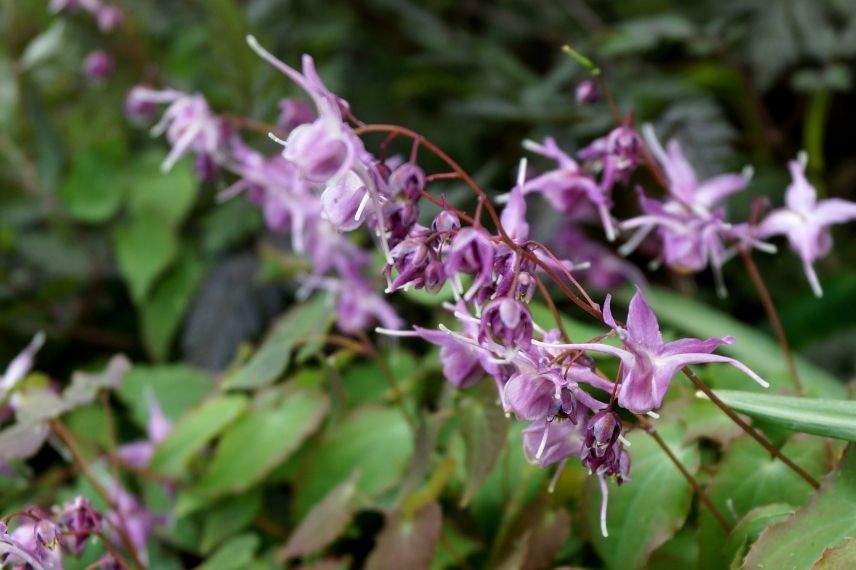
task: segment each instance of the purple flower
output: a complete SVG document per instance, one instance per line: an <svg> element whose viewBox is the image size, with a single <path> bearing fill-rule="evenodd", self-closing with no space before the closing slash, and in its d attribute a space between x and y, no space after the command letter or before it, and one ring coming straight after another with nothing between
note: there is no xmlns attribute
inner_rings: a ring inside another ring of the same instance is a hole
<svg viewBox="0 0 856 570"><path fill-rule="evenodd" d="M546 467L563 461L573 456L578 456L582 449L583 443L584 423L580 422L576 424L566 421L536 420L522 431L524 454L527 460L542 467Z"/></svg>
<svg viewBox="0 0 856 570"><path fill-rule="evenodd" d="M704 181L699 181L692 167L684 156L677 141L671 140L666 151L660 144L650 125L646 125L644 131L647 142L660 163L667 178L669 198L663 203L648 198L638 189L640 204L643 214L620 223L623 230L635 229L636 233L620 250L623 255L629 254L656 227L662 242L662 261L671 268L680 272L698 272L710 265L714 273L720 294L724 296L725 290L722 282L721 267L730 256L723 243L723 238L734 238L732 226L725 221L725 210L718 204L725 198L744 189L751 178L751 169L739 174L730 173L719 175ZM766 245L759 242L752 244L764 249Z"/></svg>
<svg viewBox="0 0 856 570"><path fill-rule="evenodd" d="M169 104L160 121L151 131L154 136L164 134L173 147L161 166L163 171L168 171L185 153L192 152L198 156L205 156L217 163L221 161L226 151L226 144L230 137L230 132L226 123L212 113L205 99L200 95L191 95L170 89L160 91L138 86L130 91L125 106L126 112L133 118L143 117L149 113L152 105Z"/></svg>
<svg viewBox="0 0 856 570"><path fill-rule="evenodd" d="M470 343L464 341L446 332L415 327L416 334L425 340L441 347L440 354L440 360L444 376L451 384L460 389L465 389L477 383L485 374L485 370L482 364L484 357L484 352Z"/></svg>
<svg viewBox="0 0 856 570"><path fill-rule="evenodd" d="M58 512L57 521L60 527L67 536L66 545L72 554L79 556L85 548L86 542L90 535L101 530L102 516L93 509L90 500L80 496L67 504Z"/></svg>
<svg viewBox="0 0 856 570"><path fill-rule="evenodd" d="M856 203L835 198L818 201L816 190L806 178L805 173L807 158L806 154L801 154L798 159L789 163L792 181L787 189L785 197L786 207L773 211L763 220L758 230L759 237L764 238L776 235L786 235L791 247L803 262L804 271L817 298L822 296L822 288L813 266L814 262L828 254L832 245L830 226L850 221L856 218Z"/></svg>
<svg viewBox="0 0 856 570"><path fill-rule="evenodd" d="M608 192L617 181L628 182L630 177L638 166L641 156L641 141L637 132L631 127L627 125L620 125L605 136L595 140L588 146L578 151L578 156L585 161L589 162L602 172L601 186Z"/></svg>
<svg viewBox="0 0 856 570"><path fill-rule="evenodd" d="M468 227L459 230L453 239L447 255L445 268L448 275L454 275L458 272L473 275L473 280L469 290L464 296L465 299L471 298L480 288L491 283L496 248L489 234L481 228Z"/></svg>
<svg viewBox="0 0 856 570"><path fill-rule="evenodd" d="M12 533L8 533L8 528L4 522L0 522L0 567L4 568L10 564L15 568L29 568L33 570L62 569L61 553L58 547L60 538L53 523L46 519L36 520L28 516L22 518L16 529ZM33 511L32 516L37 516Z"/></svg>
<svg viewBox="0 0 856 570"><path fill-rule="evenodd" d="M83 67L85 75L91 80L96 81L100 81L112 74L114 67L114 61L112 56L108 53L102 50L95 50L87 55L84 61Z"/></svg>
<svg viewBox="0 0 856 570"><path fill-rule="evenodd" d="M603 187L583 171L574 159L560 149L552 137L547 137L542 145L528 140L523 143L526 149L551 159L557 162L557 168L526 182L522 193L539 192L558 210L564 213L570 213L583 201L587 201L596 208L607 236L611 242L615 237L615 230L609 211L612 205L608 187Z"/></svg>
<svg viewBox="0 0 856 570"><path fill-rule="evenodd" d="M111 494L114 506L113 510L107 513L105 518L110 525L112 538L115 543L121 543L121 538L115 529L123 528L129 537L139 559L144 563L148 563L148 555L147 542L155 528L164 522L163 517L156 515L150 511L134 496L126 491L119 484L114 484Z"/></svg>
<svg viewBox="0 0 856 570"><path fill-rule="evenodd" d="M624 366L618 397L619 405L635 413L642 414L658 409L661 405L672 378L684 366L706 363L726 363L740 370L765 388L769 384L739 361L728 357L710 354L717 346L733 343L733 337L713 338L705 340L690 338L663 343L656 317L646 302L641 290L637 290L630 304L626 328L618 326L612 316L610 308L611 297L607 296L603 309L604 321L616 331L624 344L624 349L596 343L578 343L559 345L563 348L607 353L619 358Z"/></svg>
<svg viewBox="0 0 856 570"><path fill-rule="evenodd" d="M278 105L279 111L279 116L277 122L277 126L285 132L289 132L300 125L312 122L316 117L316 113L310 105L301 100L291 98L281 99Z"/></svg>
<svg viewBox="0 0 856 570"><path fill-rule="evenodd" d="M531 315L528 308L522 302L506 297L493 300L485 307L482 315L478 341L483 342L486 337L509 350L526 349L531 343L533 331L533 324Z"/></svg>
<svg viewBox="0 0 856 570"><path fill-rule="evenodd" d="M575 88L575 98L577 103L581 105L586 105L594 103L600 100L601 94L597 83L591 80L580 81Z"/></svg>

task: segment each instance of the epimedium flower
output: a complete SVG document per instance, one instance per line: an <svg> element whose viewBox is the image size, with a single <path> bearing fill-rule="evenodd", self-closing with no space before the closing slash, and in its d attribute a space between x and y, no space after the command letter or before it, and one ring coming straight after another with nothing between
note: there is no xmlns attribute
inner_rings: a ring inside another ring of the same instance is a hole
<svg viewBox="0 0 856 570"><path fill-rule="evenodd" d="M788 163L792 180L785 193L785 207L772 212L763 220L758 229L759 237L764 238L776 235L786 235L791 247L800 258L807 278L815 295L821 298L823 291L814 268L815 261L829 253L832 245L830 226L850 221L856 219L856 203L838 198L831 198L818 201L816 189L804 175L808 159L806 153L801 153L797 159Z"/></svg>
<svg viewBox="0 0 856 570"><path fill-rule="evenodd" d="M689 338L664 343L655 314L646 302L641 290L637 290L630 303L626 327L619 326L613 318L610 307L611 297L607 296L603 310L604 321L616 331L624 346L620 348L598 343L576 343L557 345L564 348L606 353L615 356L621 360L623 368L618 395L618 405L637 414L643 414L659 409L673 377L680 369L688 365L708 363L725 363L737 368L765 388L770 385L748 367L736 359L710 353L719 346L733 344L733 337L711 338L704 340Z"/></svg>
<svg viewBox="0 0 856 570"><path fill-rule="evenodd" d="M582 203L586 202L595 208L603 226L608 240L613 241L617 236L610 212L612 201L609 195L610 188L605 188L583 170L581 166L570 156L559 148L553 137L546 137L542 145L530 140L523 141L523 147L532 152L553 160L557 163L557 167L526 182L523 193L540 192L559 212L570 213Z"/></svg>
<svg viewBox="0 0 856 570"><path fill-rule="evenodd" d="M471 298L481 287L489 285L492 279L492 275L496 248L489 233L482 228L468 227L458 231L452 241L446 259L445 269L448 275L455 275L459 273L469 274L473 276L473 281L468 291L463 295L465 299Z"/></svg>
<svg viewBox="0 0 856 570"><path fill-rule="evenodd" d="M725 290L720 269L730 256L723 240L733 238L732 226L726 220L725 209L720 203L727 197L745 189L751 179L752 171L747 168L741 173L726 173L700 181L676 140L671 140L664 150L650 125L644 125L643 132L649 147L665 173L668 197L662 202L646 197L642 189L637 189L642 214L624 221L620 224L621 230L636 230L633 236L619 250L622 255L628 255L656 228L662 244L661 261L674 270L681 272L698 272L710 265L716 279L719 295L724 296ZM768 250L763 243L757 242L752 245Z"/></svg>

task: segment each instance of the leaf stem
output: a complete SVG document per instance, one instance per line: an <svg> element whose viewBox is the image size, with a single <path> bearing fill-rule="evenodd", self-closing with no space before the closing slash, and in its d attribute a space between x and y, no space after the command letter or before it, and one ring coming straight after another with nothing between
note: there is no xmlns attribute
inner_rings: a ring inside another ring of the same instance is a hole
<svg viewBox="0 0 856 570"><path fill-rule="evenodd" d="M732 410L702 381L687 367L683 367L682 371L693 383L702 392L736 424L768 451L771 455L784 463L792 470L814 488L817 489L821 486L818 481L801 467L786 456L761 434L740 417L737 413Z"/></svg>

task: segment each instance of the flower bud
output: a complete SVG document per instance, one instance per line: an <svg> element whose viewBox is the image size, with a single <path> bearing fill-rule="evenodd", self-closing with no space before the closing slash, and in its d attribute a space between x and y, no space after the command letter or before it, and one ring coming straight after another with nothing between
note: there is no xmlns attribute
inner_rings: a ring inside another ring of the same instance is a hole
<svg viewBox="0 0 856 570"><path fill-rule="evenodd" d="M407 163L403 164L394 170L389 178L389 190L392 197L396 197L400 195L412 200L417 200L420 196L425 187L425 174L421 167L413 163Z"/></svg>
<svg viewBox="0 0 856 570"><path fill-rule="evenodd" d="M533 324L530 312L525 304L507 297L493 300L485 309L482 316L479 333L479 341L482 342L488 338L506 348L527 348L531 343L533 331Z"/></svg>
<svg viewBox="0 0 856 570"><path fill-rule="evenodd" d="M460 220L456 214L448 210L444 209L435 217L432 223L432 228L434 232L441 233L447 233L457 231L461 226Z"/></svg>
<svg viewBox="0 0 856 570"><path fill-rule="evenodd" d="M346 141L341 130L332 125L327 121L319 119L312 123L300 125L292 131L287 140L283 157L297 164L302 175L311 182L321 184L326 183L339 174L349 169L355 154L348 141Z"/></svg>
<svg viewBox="0 0 856 570"><path fill-rule="evenodd" d="M597 84L591 80L586 80L581 82L576 86L575 93L576 102L581 105L586 105L594 103L600 100L600 90Z"/></svg>

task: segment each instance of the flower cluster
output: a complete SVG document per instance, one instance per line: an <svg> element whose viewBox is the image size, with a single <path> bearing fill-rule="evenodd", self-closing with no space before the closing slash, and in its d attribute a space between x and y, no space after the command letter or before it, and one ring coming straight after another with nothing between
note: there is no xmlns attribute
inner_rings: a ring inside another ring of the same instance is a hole
<svg viewBox="0 0 856 570"><path fill-rule="evenodd" d="M37 508L33 508L8 516L6 522L0 522L0 567L27 568L35 570L61 569L63 565L63 554L80 557L86 548L90 537L99 536L117 543L118 539L111 536L109 517L95 510L88 499L80 496L62 506L55 506L50 512ZM98 568L106 569L121 567L111 554L105 554L98 562ZM14 530L9 531L8 519L18 519Z"/></svg>
<svg viewBox="0 0 856 570"><path fill-rule="evenodd" d="M741 362L712 352L733 342L732 337L663 341L656 317L639 289L631 300L626 324L614 319L608 294L602 309L591 301L592 313L601 315L610 332L587 342L571 342L561 330L545 327L534 319L529 306L545 274L567 286L576 282L573 273L590 265L560 259L530 235L526 199L537 193L572 221L597 221L611 242L623 231L636 232L621 250L629 252L656 230L663 263L680 271L699 271L710 265L718 276L722 264L739 248L774 249L761 239L785 232L807 265L828 250L827 226L856 216L848 202L828 201L815 204L813 188L802 178L788 191L788 209L776 211L759 225L728 223L721 201L748 186L752 173L725 174L700 182L676 141L662 148L649 127L644 135L651 153L629 119L571 157L549 136L541 143L525 141L524 148L556 163L555 168L530 178L525 158L500 214L495 211L479 188L479 207L474 217L445 205L431 216L420 215L430 178L417 163L420 138L394 126L387 132L412 136L415 144L408 160L375 157L362 143L360 127L346 102L325 88L310 57L304 55L301 72L286 65L249 38L250 47L303 90L313 104L287 99L281 105L281 115L272 137L284 150L268 157L244 143L228 121L210 111L202 96L137 87L128 98L128 112L149 119L157 104L169 104L155 132L165 132L172 147L165 169L186 153L194 153L200 178L212 174L199 166L200 160L239 177L222 195L225 199L243 193L262 210L269 228L290 234L292 247L311 261L312 269L304 278L305 289L325 288L337 292L339 328L349 333L378 324L377 331L390 336L419 338L438 346L444 375L454 386L465 389L490 376L506 413L528 423L522 434L526 458L542 466L557 465L557 476L565 462L576 456L601 482L605 502L608 477L621 483L629 478L630 462L618 409L656 416L674 376L687 365L721 363L733 366L764 387L767 383ZM406 328L370 280L371 253L357 247L345 234L367 228L385 258L386 293L414 288L433 294L448 290L451 300L443 303L455 324ZM662 170L668 196L659 201L639 193L642 215L619 222L612 215L614 190L626 185L652 152ZM604 288L614 287L616 277L641 282L638 272L617 261L601 271ZM588 248L595 263L608 258L577 230L560 233L576 252ZM590 353L603 353L619 359L618 378L609 378L598 370ZM494 230L484 227L480 214L489 209ZM593 98L590 93L581 92L581 103Z"/></svg>

